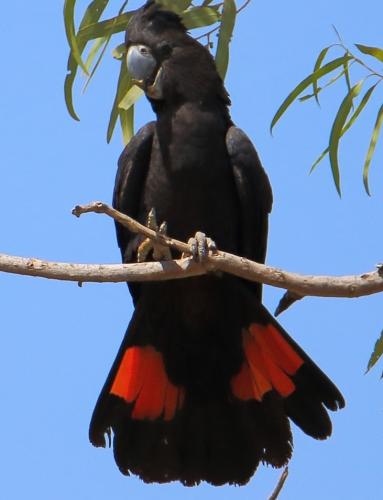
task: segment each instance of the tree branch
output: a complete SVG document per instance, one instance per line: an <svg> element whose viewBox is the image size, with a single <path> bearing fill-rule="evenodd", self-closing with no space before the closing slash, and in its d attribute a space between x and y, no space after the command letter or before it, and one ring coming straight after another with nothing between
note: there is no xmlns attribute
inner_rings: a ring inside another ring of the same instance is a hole
<svg viewBox="0 0 383 500"><path fill-rule="evenodd" d="M82 264L51 262L34 258L25 258L0 254L0 272L3 272L77 282L137 282L170 280L202 275L212 271L223 271L251 281L256 281L280 288L287 289L299 296L345 297L352 298L383 292L383 277L382 266L378 266L378 270L360 275L335 277L331 276L312 276L295 274L276 268L257 263L219 250L216 254L210 254L203 263L196 262L191 257L175 260L129 264ZM133 232L142 234L162 244L182 252L190 252L189 246L185 243L160 234L140 224L136 221L101 202L95 202L88 205L75 207L73 213L77 216L88 212L105 213L129 228Z"/></svg>
<svg viewBox="0 0 383 500"><path fill-rule="evenodd" d="M128 228L131 232L143 235L157 243L167 246L172 249L174 249L184 253L190 253L190 249L189 245L181 241L169 237L153 230L141 224L132 218L116 210L110 206L100 201L92 202L86 205L78 205L72 210L72 214L79 218L83 214L92 212L102 214L106 214L122 225Z"/></svg>
<svg viewBox="0 0 383 500"><path fill-rule="evenodd" d="M268 499L269 500L276 500L278 497L283 487L288 476L289 470L288 472L288 467L285 467L274 490L272 494Z"/></svg>

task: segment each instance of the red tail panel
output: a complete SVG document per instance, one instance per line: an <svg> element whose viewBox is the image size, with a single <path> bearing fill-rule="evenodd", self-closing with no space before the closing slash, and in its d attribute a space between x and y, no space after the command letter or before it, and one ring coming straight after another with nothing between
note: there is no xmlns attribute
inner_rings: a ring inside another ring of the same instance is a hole
<svg viewBox="0 0 383 500"><path fill-rule="evenodd" d="M272 385L268 374L264 368L263 364L261 351L258 344L252 339L248 333L243 333L243 342L246 359L250 368L253 390L255 399L261 401L264 394L272 389Z"/></svg>
<svg viewBox="0 0 383 500"><path fill-rule="evenodd" d="M152 348L145 348L145 353L143 383L142 388L137 397L132 414L132 418L141 419L148 418L152 420L160 417L163 412L166 391L168 382L161 354L156 351Z"/></svg>
<svg viewBox="0 0 383 500"><path fill-rule="evenodd" d="M267 352L270 357L274 359L278 366L279 366L288 374L293 376L303 363L303 361L300 357L283 337L273 324L269 324L265 326L254 323L250 325L249 332L256 340L264 351Z"/></svg>
<svg viewBox="0 0 383 500"><path fill-rule="evenodd" d="M132 414L132 418L137 419L146 419L153 420L162 417L166 420L170 420L174 417L176 410L182 407L183 403L183 388L178 387L171 383L167 376L163 360L162 355L151 346L139 347L135 346L127 349L123 357L110 390L111 394L122 398L129 403L134 403Z"/></svg>
<svg viewBox="0 0 383 500"><path fill-rule="evenodd" d="M135 400L142 386L144 365L144 356L140 347L132 347L127 350L124 355L110 391L111 393L124 399L130 403Z"/></svg>
<svg viewBox="0 0 383 500"><path fill-rule="evenodd" d="M254 323L250 325L249 329L243 332L243 344L245 359L240 371L232 380L231 384L233 393L236 397L242 400L254 399L261 401L265 393L273 389L277 391L281 396L286 397L293 393L295 389L294 383L289 376L294 375L303 363L301 358L284 338L273 324L263 325Z"/></svg>
<svg viewBox="0 0 383 500"><path fill-rule="evenodd" d="M253 399L254 395L252 379L251 371L247 362L244 362L241 367L240 371L232 380L231 384L232 390L236 397L242 400L246 400Z"/></svg>

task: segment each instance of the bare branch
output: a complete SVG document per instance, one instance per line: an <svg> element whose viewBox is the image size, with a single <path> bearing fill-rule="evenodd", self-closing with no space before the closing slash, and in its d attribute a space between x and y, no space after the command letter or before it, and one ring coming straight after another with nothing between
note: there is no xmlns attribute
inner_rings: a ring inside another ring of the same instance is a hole
<svg viewBox="0 0 383 500"><path fill-rule="evenodd" d="M269 498L268 500L276 500L278 497L281 491L288 476L288 467L285 467L275 488L272 494Z"/></svg>
<svg viewBox="0 0 383 500"><path fill-rule="evenodd" d="M72 214L78 217L83 214L93 212L108 215L134 233L141 234L153 240L153 241L184 253L190 253L190 248L188 244L172 238L155 231L145 226L128 216L116 210L110 206L100 201L92 202L86 205L78 205L72 210Z"/></svg>
<svg viewBox="0 0 383 500"><path fill-rule="evenodd" d="M352 298L383 292L383 279L379 271L375 271L357 276L311 276L292 273L258 263L227 253L219 251L217 255L210 255L204 263L197 263L191 258L158 262L152 262L129 264L83 264L52 262L35 258L26 258L0 254L0 272L9 273L84 283L89 282L135 282L160 281L185 278L202 275L210 271L223 271L251 281L256 281L280 288L288 289L302 296L341 297Z"/></svg>
<svg viewBox="0 0 383 500"><path fill-rule="evenodd" d="M130 282L161 281L165 280L196 276L206 273L206 269L201 265L194 262L190 258L158 262L152 262L129 264L82 264L46 261L35 258L26 258L0 254L0 271L9 273L82 283L89 282Z"/></svg>
<svg viewBox="0 0 383 500"><path fill-rule="evenodd" d="M348 297L357 297L383 292L383 274L381 265L374 271L360 275L335 277L331 276L312 276L295 274L276 268L257 263L219 250L216 254L210 254L201 264L190 258L157 262L151 262L131 264L82 264L51 262L33 258L25 258L0 254L0 272L10 273L83 283L88 282L131 282L158 281L184 278L201 275L213 271L223 271L251 281L256 281L280 288L286 289L297 296ZM188 244L163 235L144 226L127 216L100 202L95 202L88 205L76 207L72 212L77 216L88 212L104 213L110 216L136 233L141 233L157 242L182 252L188 253L190 249Z"/></svg>

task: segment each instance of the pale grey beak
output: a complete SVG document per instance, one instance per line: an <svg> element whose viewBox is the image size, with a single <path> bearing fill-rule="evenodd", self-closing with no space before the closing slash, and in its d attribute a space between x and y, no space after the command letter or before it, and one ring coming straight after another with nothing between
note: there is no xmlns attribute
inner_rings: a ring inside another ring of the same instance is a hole
<svg viewBox="0 0 383 500"><path fill-rule="evenodd" d="M133 83L143 89L148 97L158 100L163 98L162 79L163 74L162 67L157 68L157 62L152 55L150 50L147 46L141 45L134 45L129 48L127 55L127 68L133 80Z"/></svg>
<svg viewBox="0 0 383 500"><path fill-rule="evenodd" d="M147 81L154 77L154 71L157 65L155 58L153 57L149 48L143 45L134 45L129 48L127 55L127 67L129 72L133 79L147 83Z"/></svg>

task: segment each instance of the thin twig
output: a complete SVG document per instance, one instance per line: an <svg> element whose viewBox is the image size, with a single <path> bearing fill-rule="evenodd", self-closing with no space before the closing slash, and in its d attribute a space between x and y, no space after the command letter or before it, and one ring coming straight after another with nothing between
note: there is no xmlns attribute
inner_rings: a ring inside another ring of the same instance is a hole
<svg viewBox="0 0 383 500"><path fill-rule="evenodd" d="M269 498L268 500L276 500L278 497L283 487L288 476L288 467L286 467L283 471L281 476L280 477L275 489L274 490L272 494Z"/></svg>
<svg viewBox="0 0 383 500"><path fill-rule="evenodd" d="M212 34L218 30L220 26L216 26L216 27L201 35L197 37L196 36L196 40L199 40L205 37L209 38L208 39L208 42L210 42L210 38Z"/></svg>
<svg viewBox="0 0 383 500"><path fill-rule="evenodd" d="M99 201L93 202L86 205L78 205L72 209L72 214L79 218L83 214L93 212L108 215L121 224L126 227L132 232L137 234L141 234L156 242L184 253L190 253L190 246L183 242L169 237L153 230L141 224L132 218L116 210L107 204Z"/></svg>
<svg viewBox="0 0 383 500"><path fill-rule="evenodd" d="M361 59L354 54L346 45L343 40L338 30L335 26L336 25L332 25L333 28L338 39L339 43L333 45L337 45L343 48L343 50L353 58L355 62L356 62L362 66L370 72L372 76L376 76L377 77L381 80L383 79L383 75L376 71L368 65Z"/></svg>
<svg viewBox="0 0 383 500"><path fill-rule="evenodd" d="M250 4L251 0L246 0L242 6L238 9L236 13L238 14L243 10Z"/></svg>
<svg viewBox="0 0 383 500"><path fill-rule="evenodd" d="M213 33L219 30L220 26L219 24L218 26L217 26L203 34L197 37L196 36L196 40L199 40L205 37L207 37L208 44L210 44L210 38ZM252 0L246 0L243 5L239 8L237 9L236 14L237 15L249 5Z"/></svg>

